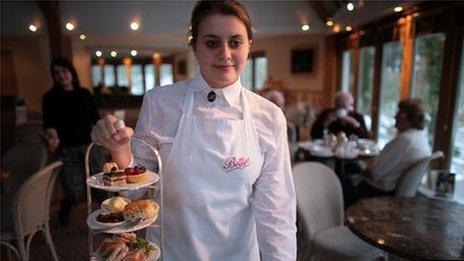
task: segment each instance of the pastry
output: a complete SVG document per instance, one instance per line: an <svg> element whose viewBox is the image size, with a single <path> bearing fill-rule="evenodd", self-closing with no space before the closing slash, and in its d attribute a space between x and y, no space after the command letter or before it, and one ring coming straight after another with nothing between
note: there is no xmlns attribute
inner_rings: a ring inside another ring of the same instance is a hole
<svg viewBox="0 0 464 261"><path fill-rule="evenodd" d="M124 219L130 222L132 222L136 221L140 219L143 220L148 219L154 217L158 214L159 210L159 207L157 203L152 200L148 199L149 200L139 200L133 201L126 205L122 213L124 217Z"/></svg>
<svg viewBox="0 0 464 261"><path fill-rule="evenodd" d="M113 172L119 170L118 165L114 162L108 162L103 165L103 172Z"/></svg>
<svg viewBox="0 0 464 261"><path fill-rule="evenodd" d="M130 183L140 183L145 181L149 178L149 174L148 173L144 167L140 167L136 166L132 168L127 168L123 171L126 173L127 177L127 181Z"/></svg>
<svg viewBox="0 0 464 261"><path fill-rule="evenodd" d="M118 171L116 172L107 172L103 174L103 184L106 186L124 186L127 184L126 179L126 173L125 175L124 171Z"/></svg>

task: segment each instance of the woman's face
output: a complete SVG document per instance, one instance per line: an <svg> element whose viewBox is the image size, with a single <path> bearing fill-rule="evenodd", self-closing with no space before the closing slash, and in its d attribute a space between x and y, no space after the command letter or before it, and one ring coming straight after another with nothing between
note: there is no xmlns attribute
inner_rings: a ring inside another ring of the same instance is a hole
<svg viewBox="0 0 464 261"><path fill-rule="evenodd" d="M65 88L72 88L72 85L73 77L70 71L66 68L58 65L54 65L52 69L52 73L55 80L59 85Z"/></svg>
<svg viewBox="0 0 464 261"><path fill-rule="evenodd" d="M223 88L235 82L243 71L245 66L249 51L250 45L245 25L236 17L232 15L213 14L205 18L199 25L198 36L194 48L195 55L199 62L200 70L205 80L211 87L218 88Z"/></svg>

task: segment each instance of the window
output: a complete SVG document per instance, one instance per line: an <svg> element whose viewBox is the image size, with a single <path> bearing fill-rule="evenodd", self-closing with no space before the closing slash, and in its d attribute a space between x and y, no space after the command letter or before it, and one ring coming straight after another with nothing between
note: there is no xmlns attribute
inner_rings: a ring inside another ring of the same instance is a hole
<svg viewBox="0 0 464 261"><path fill-rule="evenodd" d="M162 63L160 67L160 86L168 85L173 83L174 82L173 75L173 71L172 64L168 63Z"/></svg>
<svg viewBox="0 0 464 261"><path fill-rule="evenodd" d="M92 82L93 86L97 86L101 84L102 84L102 69L100 65L92 65L91 69L92 75Z"/></svg>
<svg viewBox="0 0 464 261"><path fill-rule="evenodd" d="M152 57L140 58L134 59L129 63L124 63L124 60L112 59L105 60L105 64L101 65L97 59L92 60L91 74L92 80L92 84L96 87L101 84L111 88L115 86L128 87L131 95L142 95L147 91L154 88L156 86L173 84L174 82L173 66L169 59L165 59L160 66L154 65Z"/></svg>
<svg viewBox="0 0 464 261"><path fill-rule="evenodd" d="M455 180L456 184L455 193L456 198L464 199L464 48L461 55L460 70L460 76L458 86L458 99L454 116L453 133L451 141L452 146L451 147L452 150L450 171L456 174ZM464 40L463 45L464 47Z"/></svg>
<svg viewBox="0 0 464 261"><path fill-rule="evenodd" d="M132 65L131 78L131 94L136 95L142 95L144 94L143 75L142 65L138 64L134 64Z"/></svg>
<svg viewBox="0 0 464 261"><path fill-rule="evenodd" d="M348 51L343 52L342 61L342 78L341 82L342 86L341 85L341 90L345 92L350 92L350 87L353 80L352 73L352 63L353 51L348 50Z"/></svg>
<svg viewBox="0 0 464 261"><path fill-rule="evenodd" d="M129 86L128 78L127 67L124 65L118 65L116 68L117 74L117 78L118 82L117 85L120 86Z"/></svg>
<svg viewBox="0 0 464 261"><path fill-rule="evenodd" d="M396 131L394 127L395 121L394 117L396 113L398 104L400 97L400 83L402 59L402 54L403 48L401 42L392 42L384 44L383 48L382 73L381 78L379 112L378 144L382 149L395 135Z"/></svg>
<svg viewBox="0 0 464 261"><path fill-rule="evenodd" d="M358 81L357 107L356 109L359 113L363 114L368 129L371 130L372 117L371 117L373 94L373 87L374 67L375 51L375 47L365 47L360 50L360 65Z"/></svg>
<svg viewBox="0 0 464 261"><path fill-rule="evenodd" d="M153 64L148 64L144 66L145 76L145 91L147 91L154 88L156 82L155 67Z"/></svg>
<svg viewBox="0 0 464 261"><path fill-rule="evenodd" d="M415 41L415 49L413 66L413 75L411 89L411 97L415 98L419 98L427 105L430 112L430 121L427 125L428 138L432 147L435 129L435 125L438 107L440 85L441 71L445 38L445 34L441 33L437 34L434 34L417 37Z"/></svg>
<svg viewBox="0 0 464 261"><path fill-rule="evenodd" d="M104 84L107 86L111 87L115 86L116 82L115 81L115 74L114 65L110 65L106 64L108 65L104 65Z"/></svg>
<svg viewBox="0 0 464 261"><path fill-rule="evenodd" d="M252 57L248 59L246 65L244 72L242 73L241 80L242 85L246 88L253 91L259 90L265 88L266 81L268 76L268 62L267 57L264 56L264 53L255 53L250 56Z"/></svg>
<svg viewBox="0 0 464 261"><path fill-rule="evenodd" d="M267 58L265 57L256 57L254 61L254 72L255 70L254 85L255 89L258 90L262 89L265 87L264 85L267 78Z"/></svg>
<svg viewBox="0 0 464 261"><path fill-rule="evenodd" d="M253 61L252 59L248 59L246 63L246 67L245 67L244 71L241 76L241 82L244 87L250 90L253 90Z"/></svg>

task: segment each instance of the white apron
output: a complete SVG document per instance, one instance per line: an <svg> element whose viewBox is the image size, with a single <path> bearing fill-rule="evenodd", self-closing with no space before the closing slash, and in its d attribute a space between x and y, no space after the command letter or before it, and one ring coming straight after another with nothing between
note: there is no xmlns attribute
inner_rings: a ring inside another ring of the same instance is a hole
<svg viewBox="0 0 464 261"><path fill-rule="evenodd" d="M257 132L253 124L243 89L240 89L240 96L243 116L242 120L209 119L201 116L193 115L194 93L191 89L187 96L179 126L170 151L161 149L161 154L168 155L164 169L164 205L163 224L165 244L163 256L164 260L259 260L259 252L255 224L250 203L250 199L252 195L252 187L259 175L263 164L263 157L260 152Z"/></svg>

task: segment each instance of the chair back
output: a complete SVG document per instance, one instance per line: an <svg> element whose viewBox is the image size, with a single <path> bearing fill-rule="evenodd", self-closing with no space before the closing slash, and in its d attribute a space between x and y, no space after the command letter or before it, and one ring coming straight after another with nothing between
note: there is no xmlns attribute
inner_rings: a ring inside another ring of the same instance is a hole
<svg viewBox="0 0 464 261"><path fill-rule="evenodd" d="M318 232L324 229L342 225L344 216L343 205L343 197L341 184L337 176L329 167L317 162L303 162L295 165L293 169L295 189L296 190L298 210L301 218L303 219L303 223L308 232L310 239Z"/></svg>
<svg viewBox="0 0 464 261"><path fill-rule="evenodd" d="M15 144L5 152L5 153L2 157L2 164L1 169L10 171L10 176L4 181L2 185L4 189L3 195L12 197L6 201L8 202L12 202L13 196L22 184L34 173L45 166L47 159L47 151L45 147L39 143L27 142L23 142Z"/></svg>
<svg viewBox="0 0 464 261"><path fill-rule="evenodd" d="M440 151L435 151L432 155L421 160L413 165L403 176L400 182L397 187L396 191L396 195L402 197L414 197L416 194L421 181L424 174L427 173L430 168L432 161L442 157L445 155Z"/></svg>
<svg viewBox="0 0 464 261"><path fill-rule="evenodd" d="M33 233L48 220L51 200L53 189L56 181L57 175L63 163L60 161L55 161L33 174L21 187L15 197L13 211L13 217L15 225L15 232L17 237L22 238Z"/></svg>
<svg viewBox="0 0 464 261"><path fill-rule="evenodd" d="M43 128L43 124L40 122L34 121L36 122L29 122L16 126L15 130L14 131L14 139L15 143L31 142L32 143L41 143L46 145L48 139L46 134Z"/></svg>

